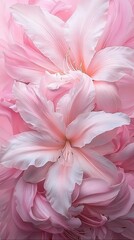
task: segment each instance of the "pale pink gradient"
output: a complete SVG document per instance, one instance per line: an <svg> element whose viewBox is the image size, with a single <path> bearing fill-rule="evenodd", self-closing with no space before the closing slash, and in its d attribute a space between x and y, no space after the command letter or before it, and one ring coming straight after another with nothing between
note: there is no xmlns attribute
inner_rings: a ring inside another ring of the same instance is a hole
<svg viewBox="0 0 134 240"><path fill-rule="evenodd" d="M1 0L0 5L0 240L7 240L129 240L133 240L134 234L134 118L134 0L52 0L48 1L38 0L15 0L7 1Z"/></svg>

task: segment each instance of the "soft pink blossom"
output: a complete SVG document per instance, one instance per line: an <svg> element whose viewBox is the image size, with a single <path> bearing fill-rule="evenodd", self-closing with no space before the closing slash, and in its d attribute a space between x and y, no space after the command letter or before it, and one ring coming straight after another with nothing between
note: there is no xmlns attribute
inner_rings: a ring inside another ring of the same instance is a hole
<svg viewBox="0 0 134 240"><path fill-rule="evenodd" d="M101 134L105 133L103 145L107 142L107 132L123 125L129 125L129 120L126 115L119 113L112 114L103 112L93 112L94 90L92 80L87 81L86 76L83 79L67 94L62 97L58 102L55 109L52 102L45 97L39 87L32 87L19 83L15 85L14 93L16 100L17 108L23 119L30 127L31 131L22 133L11 139L8 145L3 150L1 154L1 163L7 167L15 167L22 170L27 170L24 175L25 180L36 183L46 178L45 183L46 194L53 208L64 215L68 215L67 211L71 204L71 195L76 184L80 185L82 181L83 173L87 174L91 177L95 176L104 179L110 183L113 183L113 179L116 178L116 169L112 163L102 156L98 155L95 151L96 144L90 147L90 143ZM37 171L31 168L32 164L37 167ZM112 140L114 134L111 134L111 140L108 136L108 141ZM65 108L65 104L67 104L66 110ZM80 107L76 107L78 103ZM100 144L98 139L98 145Z"/></svg>
<svg viewBox="0 0 134 240"><path fill-rule="evenodd" d="M121 44L116 46L114 44L98 50L98 44L106 25L109 7L108 1L104 0L86 1L83 2L81 0L76 9L69 19L65 23L59 18L49 13L42 8L41 9L37 6L32 6L23 4L18 4L12 7L12 13L17 23L21 25L30 40L24 42L25 44L10 46L10 51L5 48L5 61L7 72L10 76L10 77L20 81L29 82L39 82L41 78L45 78L45 72L48 71L51 73L58 73L62 76L68 74L70 70L79 70L87 74L93 79L96 90L96 110L103 110L107 112L112 112L121 111L127 113L131 117L133 117L132 105L133 99L133 94L130 92L127 96L128 100L124 102L124 96L127 83L130 90L134 88L134 82L129 79L134 77L133 65L134 50ZM88 19L92 20L87 26ZM100 8L96 8L97 4L101 6ZM126 76L126 81L121 79ZM105 94L108 88L109 94ZM51 49L50 46L54 46ZM119 2L117 5L122 3Z"/></svg>
<svg viewBox="0 0 134 240"><path fill-rule="evenodd" d="M5 240L70 240L76 239L85 240L133 240L134 232L134 166L133 162L134 150L134 54L134 0L52 0L48 1L38 0L15 0L7 1L1 0L0 5L0 115L0 239Z"/></svg>

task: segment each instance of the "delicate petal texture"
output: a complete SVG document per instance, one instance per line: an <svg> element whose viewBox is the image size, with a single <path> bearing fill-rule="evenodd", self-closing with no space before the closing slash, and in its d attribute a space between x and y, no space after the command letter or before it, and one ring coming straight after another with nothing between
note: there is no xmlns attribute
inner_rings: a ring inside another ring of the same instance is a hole
<svg viewBox="0 0 134 240"><path fill-rule="evenodd" d="M58 18L50 14L46 11L43 12L39 7L22 5L16 4L12 9L13 15L18 23L22 25L26 31L28 35L33 41L36 47L47 57L56 65L58 69L62 70L66 53L66 47L63 36L62 32L64 23Z"/></svg>
<svg viewBox="0 0 134 240"><path fill-rule="evenodd" d="M23 180L24 178L25 182L36 183L40 182L46 178L46 175L50 167L53 163L51 162L46 163L43 167L38 167L37 169L37 167L32 165L28 167L28 169L24 172L23 176Z"/></svg>
<svg viewBox="0 0 134 240"><path fill-rule="evenodd" d="M113 83L104 81L94 81L96 94L96 105L95 110L102 110L106 112L110 112L112 113L120 111L121 107L121 102L120 97L119 95L117 86Z"/></svg>
<svg viewBox="0 0 134 240"><path fill-rule="evenodd" d="M6 100L7 98L10 99L11 97L11 93L13 82L13 81L10 77L5 70L4 60L3 47L0 46L0 101L1 99Z"/></svg>
<svg viewBox="0 0 134 240"><path fill-rule="evenodd" d="M116 81L122 78L123 76L128 75L133 75L134 77L134 65L133 61L134 55L134 50L130 48L126 47L108 47L96 53L89 66L88 71L89 75L95 80L98 80L112 82Z"/></svg>
<svg viewBox="0 0 134 240"><path fill-rule="evenodd" d="M70 90L69 94L65 94L62 99L58 102L57 107L58 112L61 112L64 116L64 120L66 123L67 126L70 123L80 115L80 114L92 111L94 107L94 101L95 93L93 84L92 80L86 75L84 73L81 77L80 82L75 87ZM65 107L66 104L66 109Z"/></svg>
<svg viewBox="0 0 134 240"><path fill-rule="evenodd" d="M69 46L74 57L76 66L78 68L82 65L83 69L87 69L88 66L95 52L95 47L96 49L97 42L103 31L105 26L106 22L108 7L108 1L104 0L97 0L91 1L85 0L81 0L79 4L71 18L67 21L66 30L66 38L69 44ZM95 7L98 6L100 7Z"/></svg>
<svg viewBox="0 0 134 240"><path fill-rule="evenodd" d="M108 16L108 20L104 31L101 38L100 38L98 43L97 50L101 49L102 48L113 46L120 46L125 44L125 42L130 41L132 37L133 25L133 14L132 7L130 3L130 1L115 0L111 0L110 3ZM124 17L125 14L125 19Z"/></svg>
<svg viewBox="0 0 134 240"><path fill-rule="evenodd" d="M0 161L4 166L10 167L14 167L22 170L26 169L31 165L33 165L37 167L40 167L44 165L49 161L53 161L52 162L56 161L56 160L58 156L58 151L59 149L55 142L53 142L53 140L48 138L46 139L34 132L26 132L28 133L23 133L13 138L9 143L3 150L3 152L1 152ZM52 145L50 147L50 141Z"/></svg>
<svg viewBox="0 0 134 240"><path fill-rule="evenodd" d="M78 160L85 173L92 178L95 176L96 178L103 179L106 181L110 184L114 182L117 178L117 170L114 164L112 163L104 157L103 157L97 153L91 150L88 145L86 147L82 148L78 156Z"/></svg>
<svg viewBox="0 0 134 240"><path fill-rule="evenodd" d="M0 104L0 147L4 144L15 134L21 133L21 132L29 130L25 123L22 119L18 113L16 113L6 106L2 106L2 104Z"/></svg>
<svg viewBox="0 0 134 240"><path fill-rule="evenodd" d="M47 198L51 204L52 207L58 212L66 216L68 215L68 208L71 207L71 195L74 189L76 183L77 184L81 184L82 180L82 170L76 161L77 159L77 154L72 152L67 152L67 159L62 160L65 162L61 163L60 161L54 164L53 165L50 169L47 175L47 178L45 182L45 188L47 191ZM63 154L63 158L66 157Z"/></svg>
<svg viewBox="0 0 134 240"><path fill-rule="evenodd" d="M30 210L30 209L33 205L33 201L35 196L36 196L37 186L32 184L23 184L23 183L22 179L20 179L17 184L16 187L15 196L14 196L16 199L16 209L20 216L21 216L22 220L26 221L30 220L30 216L29 218L28 213ZM27 198L28 194L31 197ZM18 193L18 192L20 192L19 196ZM23 208L21 207L22 205L23 207ZM23 195L23 199L22 197ZM24 210L25 208L25 212Z"/></svg>
<svg viewBox="0 0 134 240"><path fill-rule="evenodd" d="M91 178L83 180L80 191L79 196L79 198L75 201L78 203L85 204L100 205L100 206L104 204L109 204L117 195L120 189L120 184L118 184L114 186L111 187L109 184L102 179L96 178L89 179Z"/></svg>
<svg viewBox="0 0 134 240"><path fill-rule="evenodd" d="M12 0L8 1L0 0L0 240L134 240L134 234L134 89L134 0Z"/></svg>
<svg viewBox="0 0 134 240"><path fill-rule="evenodd" d="M24 47L17 45L11 45L7 51L5 53L5 62L8 74L14 79L15 79L22 82L36 82L38 81L44 76L45 72L46 69L52 72L54 72L56 71L56 67L54 65L49 59L44 56L38 51L34 48L30 48L30 46L24 46ZM9 50L10 48L10 52Z"/></svg>
<svg viewBox="0 0 134 240"><path fill-rule="evenodd" d="M78 147L82 147L86 144L89 144L94 138L103 133L114 129L123 125L128 125L130 122L129 117L128 119L127 115L120 113L116 113L114 114L102 112L101 111L99 112L92 112L89 114L84 114L79 116L68 126L67 131L67 138L71 140L72 145Z"/></svg>
<svg viewBox="0 0 134 240"><path fill-rule="evenodd" d="M132 189L128 186L127 181L126 182L124 178L124 181L117 196L114 200L115 201L111 202L107 208L107 210L104 206L102 210L106 216L109 216L110 220L114 220L120 217L124 216L130 211L132 206L133 206L134 197ZM124 206L123 208L121 207Z"/></svg>
<svg viewBox="0 0 134 240"><path fill-rule="evenodd" d="M118 165L123 167L126 171L134 171L134 163L133 159L134 153L134 143L131 143L129 144L123 149L118 152L113 154L113 155L110 156L110 159Z"/></svg>
<svg viewBox="0 0 134 240"><path fill-rule="evenodd" d="M6 109L2 106L1 105L0 112L0 146L7 140L12 136L13 132L12 126L11 123L11 117L10 112L6 107Z"/></svg>
<svg viewBox="0 0 134 240"><path fill-rule="evenodd" d="M59 141L59 138L61 141L61 136L63 136L64 126L61 121L61 118L59 114L54 113L53 104L44 97L46 96L39 96L37 88L33 88L24 84L20 83L17 83L14 88L14 94L16 98L17 102L16 100L17 107L23 119L35 129L42 132L42 130L45 134L53 136L55 135L55 140Z"/></svg>
<svg viewBox="0 0 134 240"><path fill-rule="evenodd" d="M118 82L117 83L118 90L121 102L121 108L122 112L124 112L129 115L128 116L132 118L134 117L134 113L133 109L134 105L133 102L134 104L134 93L133 95L134 89L134 79L131 75L131 77L125 77Z"/></svg>

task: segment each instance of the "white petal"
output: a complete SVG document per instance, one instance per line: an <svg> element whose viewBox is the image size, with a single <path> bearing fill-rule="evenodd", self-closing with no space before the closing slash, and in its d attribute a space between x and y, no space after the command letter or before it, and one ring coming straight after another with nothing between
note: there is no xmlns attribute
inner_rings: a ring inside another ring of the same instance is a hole
<svg viewBox="0 0 134 240"><path fill-rule="evenodd" d="M91 76L94 80L98 80L112 82L117 81L126 75L133 75L134 77L134 60L133 62L134 56L134 50L130 48L126 47L108 47L104 49L103 49L96 53L89 66L88 71L89 76Z"/></svg>
<svg viewBox="0 0 134 240"><path fill-rule="evenodd" d="M45 135L47 135L54 139L58 142L62 142L62 140L64 137L64 125L61 119L61 118L60 114L54 112L54 107L52 102L51 101L47 101L46 96L42 95L41 91L39 92L37 88L30 85L27 85L23 83L16 83L14 86L14 95L16 99L17 110L18 110L21 116L24 120L24 121L30 125L30 127L39 132L41 132Z"/></svg>
<svg viewBox="0 0 134 240"><path fill-rule="evenodd" d="M44 185L47 192L47 198L49 201L51 205L55 210L56 212L60 213L65 216L68 216L68 210L70 206L71 208L71 196L76 184L81 184L83 173L81 169L77 163L77 156L76 154L71 156L71 153L69 161L72 163L70 164L69 165L67 161L66 163L66 158L64 164L59 161L53 164L53 166L49 169L47 179L46 177L45 185Z"/></svg>
<svg viewBox="0 0 134 240"><path fill-rule="evenodd" d="M108 5L108 1L106 0L81 0L76 10L72 16L67 22L66 27L66 38L69 43L70 48L72 53L73 53L74 59L76 66L74 67L79 68L82 64L82 68L86 69L88 66L95 52L95 49L99 38L103 32L105 25L107 17Z"/></svg>
<svg viewBox="0 0 134 240"><path fill-rule="evenodd" d="M53 15L52 15L46 11L41 10L40 7L21 4L17 4L12 7L12 12L15 19L20 25L22 25L25 30L27 34L32 40L36 47L57 66L59 71L62 71L64 64L66 53L66 46L63 36L63 30L64 22L59 18Z"/></svg>
<svg viewBox="0 0 134 240"><path fill-rule="evenodd" d="M85 114L79 116L68 126L66 135L67 137L70 141L73 147L74 146L78 147L82 147L86 144L89 144L93 139L101 134L112 130L116 128L124 125L128 125L130 122L130 120L127 115L126 115L122 113L117 113L111 114L113 113L106 113L101 111L99 112L91 112L91 113L87 115Z"/></svg>
<svg viewBox="0 0 134 240"><path fill-rule="evenodd" d="M92 111L94 107L95 91L93 83L91 78L85 74L81 74L81 72L76 73L77 78L78 76L79 81L70 91L69 93L64 95L60 100L57 105L57 111L63 114L64 120L66 124L67 125L72 122L75 118L83 113L88 112L88 113Z"/></svg>
<svg viewBox="0 0 134 240"><path fill-rule="evenodd" d="M51 142L51 139L46 138L46 139L34 132L30 132L20 134L11 139L7 146L1 151L0 158L0 163L4 166L8 167L17 168L23 170L27 169L29 166L33 165L37 167L40 167L44 165L49 162L49 161L54 162L56 161L59 155L59 151L57 145L54 144L56 143Z"/></svg>

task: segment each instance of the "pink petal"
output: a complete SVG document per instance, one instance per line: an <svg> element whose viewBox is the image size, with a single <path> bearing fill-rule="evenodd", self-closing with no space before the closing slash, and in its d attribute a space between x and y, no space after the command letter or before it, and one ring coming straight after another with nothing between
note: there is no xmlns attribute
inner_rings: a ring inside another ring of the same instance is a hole
<svg viewBox="0 0 134 240"><path fill-rule="evenodd" d="M82 149L77 152L79 152L78 159L80 165L83 170L89 177L102 179L110 184L115 184L116 181L117 183L117 178L118 178L116 166L109 160L90 149L88 145L86 147L80 148Z"/></svg>
<svg viewBox="0 0 134 240"><path fill-rule="evenodd" d="M81 0L79 4L71 18L67 21L66 28L66 38L69 43L69 45L73 54L75 61L76 68L80 68L81 64L84 70L87 68L95 52L95 50L98 40L102 33L103 32L106 21L107 14L108 8L108 1L104 0L96 0L92 1L86 0Z"/></svg>
<svg viewBox="0 0 134 240"><path fill-rule="evenodd" d="M120 97L118 91L118 89L114 83L111 83L103 81L94 81L96 93L96 106L95 110L98 111L102 110L106 112L112 112L110 113L119 112L121 108L121 102Z"/></svg>
<svg viewBox="0 0 134 240"><path fill-rule="evenodd" d="M111 202L107 208L103 207L102 210L103 213L110 218L110 221L117 219L117 218L125 216L130 210L133 205L134 199L133 191L128 185L126 181L124 181L118 194L116 198L115 198L113 202Z"/></svg>
<svg viewBox="0 0 134 240"><path fill-rule="evenodd" d="M75 226L76 228L80 226L80 221L78 218L70 217L68 219L63 216L55 211L51 206L50 204L43 195L38 193L35 198L34 200L34 204L31 210L30 215L32 219L32 222L36 225L34 226L38 226L38 228L48 232L56 234L58 233L62 233L64 229L73 229Z"/></svg>
<svg viewBox="0 0 134 240"><path fill-rule="evenodd" d="M71 153L66 153L70 156L66 156L70 159L64 159L65 156L63 154L63 161L65 161L64 163L60 162L60 160L57 162L49 169L47 177L45 181L45 185L47 199L48 199L51 205L55 210L57 212L65 216L68 216L68 210L70 206L71 208L71 196L75 186L75 184L80 184L82 180L82 175L83 175L82 171L77 163L77 154L75 154L71 155ZM75 158L74 160L72 159Z"/></svg>
<svg viewBox="0 0 134 240"><path fill-rule="evenodd" d="M108 47L96 53L96 54L92 60L90 66L89 64L88 72L89 76L91 76L94 80L98 80L112 82L117 81L126 75L134 75L134 64L133 60L134 56L134 50L130 48L126 47Z"/></svg>
<svg viewBox="0 0 134 240"><path fill-rule="evenodd" d="M73 0L75 1L69 0L56 0L58 1L50 0L45 0L45 2L41 0L36 1L38 2L43 9L43 7L45 8L52 14L57 16L65 21L71 16L77 5L79 0Z"/></svg>
<svg viewBox="0 0 134 240"><path fill-rule="evenodd" d="M88 205L85 205L84 211L82 212L80 216L82 219L85 225L86 224L88 227L88 229L92 227L94 230L94 228L98 230L100 230L99 227L106 226L103 224L105 224L107 220L105 216L101 215L99 212L95 211L95 210L92 206ZM105 239L103 235L103 238L100 237L100 234L101 236L100 232L97 231L97 234L96 234L99 240L100 239ZM94 240L97 238L91 238Z"/></svg>
<svg viewBox="0 0 134 240"><path fill-rule="evenodd" d="M11 119L12 119L11 115L11 111L4 107L0 105L0 146L7 140L12 136L13 132L12 126L11 123Z"/></svg>
<svg viewBox="0 0 134 240"><path fill-rule="evenodd" d="M126 170L127 171L133 171L134 169L134 158L133 160L134 152L134 143L131 143L129 144L123 149L119 151L118 152L111 155L110 158L114 163L120 166Z"/></svg>
<svg viewBox="0 0 134 240"><path fill-rule="evenodd" d="M61 116L60 114L54 112L53 106L52 102L48 101L47 101L46 97L41 95L36 87L31 87L21 83L16 83L14 87L14 94L17 101L16 104L18 109L21 116L24 120L26 122L35 130L35 129L38 131L50 136L56 140L61 143L63 142L64 134L64 125L62 121Z"/></svg>
<svg viewBox="0 0 134 240"><path fill-rule="evenodd" d="M22 119L19 114L15 112L11 109L7 107L3 106L0 105L0 146L8 141L12 135L17 134L21 132L29 130L25 123Z"/></svg>
<svg viewBox="0 0 134 240"><path fill-rule="evenodd" d="M32 183L36 183L40 182L46 178L46 175L49 170L49 169L53 163L51 162L49 162L44 165L46 166L38 167L38 168L34 166L29 166L29 168L28 169L24 171L23 176L24 181L27 182Z"/></svg>
<svg viewBox="0 0 134 240"><path fill-rule="evenodd" d="M62 70L66 54L66 45L63 36L63 30L64 22L55 16L50 14L46 11L43 12L39 7L35 6L29 6L22 4L17 4L12 7L12 12L15 19L20 25L22 25L25 30L27 34L32 40L36 47L47 57L56 65L59 70Z"/></svg>
<svg viewBox="0 0 134 240"><path fill-rule="evenodd" d="M111 131L105 132L101 134L94 138L90 144L90 148L96 152L100 153L99 154L104 156L105 155L111 154L111 153L115 152L118 147L119 147L119 143L115 143L115 139L119 141L119 138L117 137L118 129L117 130L116 128ZM121 128L120 126L120 132L121 130L122 126ZM123 133L123 130L122 131Z"/></svg>
<svg viewBox="0 0 134 240"><path fill-rule="evenodd" d="M126 240L128 239L133 240L134 232L134 224L133 222L126 219L127 220L123 219L119 219L118 221L118 219L116 220L115 221L108 224L108 228L112 230L113 232L120 233L120 235L114 235L114 236L118 237L119 240ZM114 238L115 240L118 238ZM119 237L120 236L120 239Z"/></svg>
<svg viewBox="0 0 134 240"><path fill-rule="evenodd" d="M133 76L129 76L131 77L125 77L119 81L117 83L118 90L121 102L121 111L125 113L130 117L133 118L134 116L134 110L133 112L134 106L134 93L133 95L134 89L134 80Z"/></svg>
<svg viewBox="0 0 134 240"><path fill-rule="evenodd" d="M21 175L21 171L18 170L13 168L12 169L6 168L1 165L0 166L0 191L4 191L6 190L11 191L15 184L17 178ZM6 193L4 197L4 195L1 195L1 201L2 199L3 198L4 198L4 202L8 201L7 200L6 197Z"/></svg>
<svg viewBox="0 0 134 240"><path fill-rule="evenodd" d="M0 162L1 162L3 166L12 167L17 168L22 170L26 169L30 166L33 165L37 167L40 167L44 165L50 161L55 162L57 159L59 155L59 147L58 147L56 142L55 142L50 138L44 136L43 138L40 134L31 131L24 133L23 133L16 136L12 139L11 139L6 147L1 152Z"/></svg>
<svg viewBox="0 0 134 240"><path fill-rule="evenodd" d="M34 222L32 223L36 225L34 226L38 226L39 229L45 231L52 233L58 233L63 231L63 225L65 228L65 223L63 218L59 215L56 213L54 211L51 207L51 206L45 198L40 194L36 194L34 201L34 205L33 205L29 214L31 218L31 222Z"/></svg>
<svg viewBox="0 0 134 240"><path fill-rule="evenodd" d="M15 79L24 82L39 82L40 79L44 76L45 72L46 69L50 71L56 71L56 67L51 63L49 59L45 58L42 54L33 48L28 46L24 46L24 47L17 45L10 45L8 50L6 51L5 56L5 62L7 71L9 75L10 76Z"/></svg>
<svg viewBox="0 0 134 240"><path fill-rule="evenodd" d="M80 190L79 196L77 200L76 201L77 204L91 204L94 206L108 205L110 202L114 200L114 199L117 195L120 189L120 183L119 183L116 185L111 186L106 182L102 179L100 179L94 178L90 179L86 178L88 179L83 180Z"/></svg>
<svg viewBox="0 0 134 240"><path fill-rule="evenodd" d="M132 38L132 34L131 32L133 28L133 24L132 19L133 21L133 15L132 8L130 2L131 1L113 0L110 2L108 17L106 26L104 31L99 41L97 48L97 50L101 50L100 49L112 46L115 46L124 45L126 41L130 40ZM124 17L125 14L125 19Z"/></svg>
<svg viewBox="0 0 134 240"><path fill-rule="evenodd" d="M91 112L94 107L94 103L95 93L93 83L91 79L86 75L79 72L78 73L78 78L80 82L75 86L71 89L69 93L64 95L58 103L57 106L57 111L63 114L66 125L68 125L69 124L81 114L87 112Z"/></svg>
<svg viewBox="0 0 134 240"><path fill-rule="evenodd" d="M30 218L29 213L33 205L33 202L36 195L37 189L37 185L33 184L29 184L24 182L23 181L21 177L17 184L15 190L14 198L15 198L16 205L16 209L20 216L23 221L30 221Z"/></svg>
<svg viewBox="0 0 134 240"><path fill-rule="evenodd" d="M8 98L8 99L12 97L12 91L13 79L11 79L11 78L7 73L7 72L5 68L4 53L6 47L6 43L1 40L0 43L0 67L1 65L0 70L0 99Z"/></svg>
<svg viewBox="0 0 134 240"><path fill-rule="evenodd" d="M56 73L54 74L48 73L50 72L45 72L45 78L41 80L40 85L40 91L46 96L48 100L51 100L54 104L54 108L58 111L60 112L60 108L58 108L57 104L61 98L69 92L71 88L72 88L77 85L83 76L83 74L79 71L69 71L69 73L65 74ZM57 110L56 108L57 105ZM88 79L89 81L89 78Z"/></svg>
<svg viewBox="0 0 134 240"><path fill-rule="evenodd" d="M99 112L92 112L89 114L82 114L75 119L67 128L67 135L66 133L67 138L71 141L72 146L80 147L80 148L84 146L85 144L89 144L93 139L101 134L114 129L123 125L127 125L131 122L130 121L127 115L120 113L114 113L114 114L102 112L101 111Z"/></svg>

